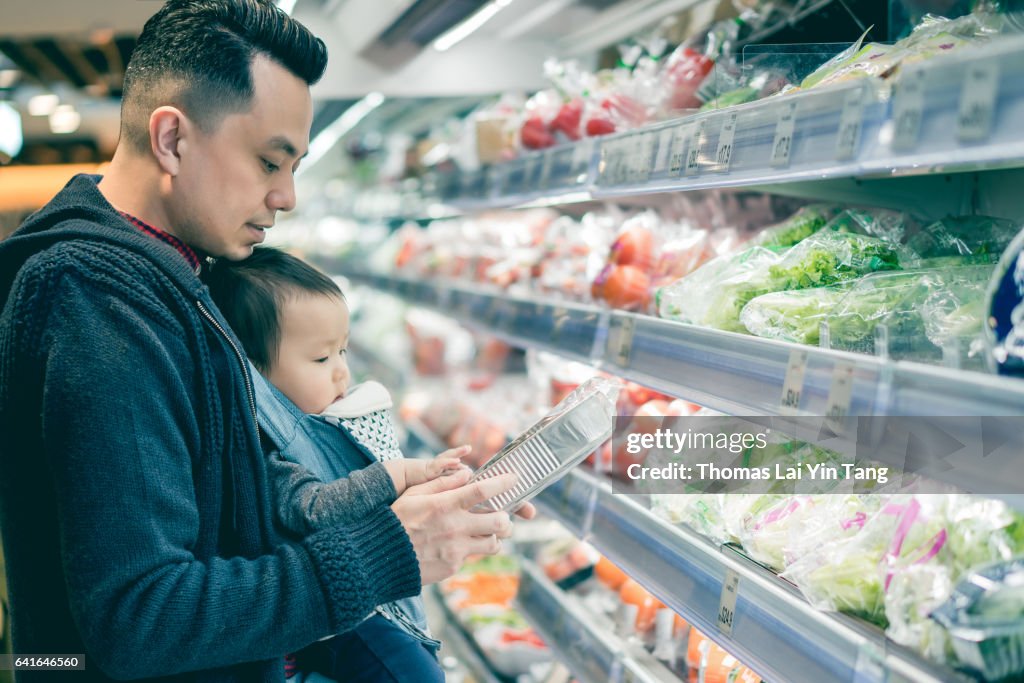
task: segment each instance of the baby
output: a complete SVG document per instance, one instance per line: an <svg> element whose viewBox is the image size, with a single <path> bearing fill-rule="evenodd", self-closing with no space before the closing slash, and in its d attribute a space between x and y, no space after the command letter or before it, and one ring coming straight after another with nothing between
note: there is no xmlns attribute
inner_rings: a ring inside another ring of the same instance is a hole
<svg viewBox="0 0 1024 683"><path fill-rule="evenodd" d="M346 357L349 335L349 314L344 295L332 280L299 259L273 248L257 248L249 258L241 262L217 261L206 278L213 298L261 376L253 376L261 431L274 447L268 451L268 473L274 492L278 521L298 538L346 520L371 513L382 502L389 503L408 488L461 467L460 458L469 452L468 446L446 451L433 460L403 459L390 417L391 399L386 389L376 381L351 386ZM315 671L339 681L444 681L444 677L435 655L440 643L430 637L420 596L380 606L353 631L330 638L302 651L298 665L305 671ZM304 428L318 448L289 448L288 429Z"/></svg>

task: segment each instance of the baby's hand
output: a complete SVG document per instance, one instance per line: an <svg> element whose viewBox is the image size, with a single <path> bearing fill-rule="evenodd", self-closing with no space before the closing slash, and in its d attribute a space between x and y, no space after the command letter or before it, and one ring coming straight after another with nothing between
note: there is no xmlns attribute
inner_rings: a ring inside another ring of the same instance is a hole
<svg viewBox="0 0 1024 683"><path fill-rule="evenodd" d="M422 461L425 465L422 471L423 480L415 482L408 481L409 486L425 482L467 467L460 460L470 453L472 449L470 445L464 445L443 452L430 461ZM409 475L407 471L407 479Z"/></svg>

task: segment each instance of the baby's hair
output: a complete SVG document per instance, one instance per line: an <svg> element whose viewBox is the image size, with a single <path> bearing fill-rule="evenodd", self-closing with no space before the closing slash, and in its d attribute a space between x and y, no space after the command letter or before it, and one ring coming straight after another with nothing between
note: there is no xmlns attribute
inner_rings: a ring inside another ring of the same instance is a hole
<svg viewBox="0 0 1024 683"><path fill-rule="evenodd" d="M278 249L267 247L256 247L250 257L240 261L218 260L209 271L205 278L214 301L241 342L248 357L261 372L269 372L278 355L281 339L281 312L284 302L302 295L324 295L344 300L343 292L333 280L300 259Z"/></svg>

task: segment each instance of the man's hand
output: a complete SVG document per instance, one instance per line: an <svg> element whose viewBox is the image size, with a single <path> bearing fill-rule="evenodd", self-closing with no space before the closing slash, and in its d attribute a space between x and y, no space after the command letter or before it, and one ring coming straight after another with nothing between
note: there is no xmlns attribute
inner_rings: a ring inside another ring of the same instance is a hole
<svg viewBox="0 0 1024 683"><path fill-rule="evenodd" d="M515 474L507 474L467 484L471 473L465 469L458 469L451 474L408 489L391 506L410 537L419 562L422 585L436 583L454 574L471 554L495 554L501 549L501 539L511 536L512 524L508 514L503 512L478 513L469 511L475 506L513 487L516 481Z"/></svg>

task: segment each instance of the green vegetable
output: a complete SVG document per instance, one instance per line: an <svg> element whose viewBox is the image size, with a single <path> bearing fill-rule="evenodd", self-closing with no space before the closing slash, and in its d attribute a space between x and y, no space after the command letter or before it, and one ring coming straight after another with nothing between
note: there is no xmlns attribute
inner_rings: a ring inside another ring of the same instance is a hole
<svg viewBox="0 0 1024 683"><path fill-rule="evenodd" d="M769 293L751 300L742 310L740 320L747 330L756 336L818 346L821 324L849 292L848 286L838 286Z"/></svg>
<svg viewBox="0 0 1024 683"><path fill-rule="evenodd" d="M901 250L897 245L862 235L824 231L816 234L800 243L786 254L779 263L769 268L772 289L776 291L826 286L854 279L871 272L901 269Z"/></svg>
<svg viewBox="0 0 1024 683"><path fill-rule="evenodd" d="M764 229L752 240L752 244L769 248L783 248L793 246L822 228L829 222L835 212L834 208L822 205L811 205L801 209L794 215L782 222Z"/></svg>
<svg viewBox="0 0 1024 683"><path fill-rule="evenodd" d="M722 94L702 105L700 112L724 108L753 101L757 99L760 91L757 87L745 86Z"/></svg>

